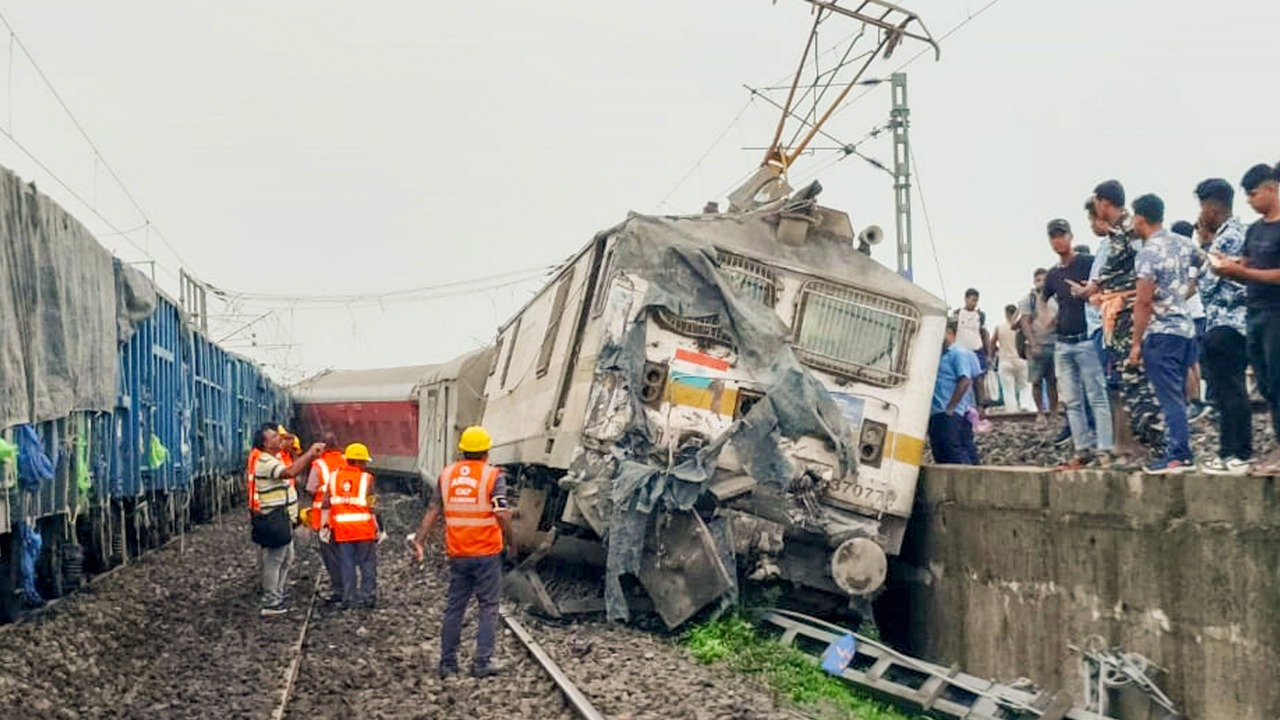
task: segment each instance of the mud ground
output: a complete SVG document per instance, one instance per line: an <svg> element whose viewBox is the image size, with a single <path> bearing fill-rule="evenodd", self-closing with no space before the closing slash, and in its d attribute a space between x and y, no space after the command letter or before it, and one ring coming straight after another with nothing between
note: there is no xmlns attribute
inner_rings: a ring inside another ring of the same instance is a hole
<svg viewBox="0 0 1280 720"><path fill-rule="evenodd" d="M249 542L247 520L233 513L187 534L181 548L177 542L105 577L27 622L0 628L0 718L269 718L275 712L314 589L328 593L312 536L299 537L292 582L290 615L267 619L257 617L257 549ZM504 626L496 659L507 668L503 676L482 680L464 677L441 681L436 676L439 628L447 575L437 540L425 564L416 565L405 550L403 536L418 520L423 507L415 498L390 498L380 512L392 537L379 548L379 601L376 609L342 611L317 603L303 647L294 690L285 718L572 718L551 680ZM672 718L749 720L800 717L750 678L697 663L671 639L591 619L578 623L543 623L507 606L604 714L617 720ZM466 670L474 644L474 626L469 613L459 664Z"/></svg>

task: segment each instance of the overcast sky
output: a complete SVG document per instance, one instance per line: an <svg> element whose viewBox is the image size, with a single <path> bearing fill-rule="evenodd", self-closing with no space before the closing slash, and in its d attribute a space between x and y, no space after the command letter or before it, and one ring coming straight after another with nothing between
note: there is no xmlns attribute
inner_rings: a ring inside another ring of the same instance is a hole
<svg viewBox="0 0 1280 720"><path fill-rule="evenodd" d="M628 212L696 212L756 166L775 122L777 113L741 87L771 85L790 73L806 40L810 16L801 0L560 0L556 2L246 2L50 2L0 0L2 12L106 158L195 275L228 291L292 295L377 293L503 275L518 279L567 257ZM1089 239L1080 206L1096 181L1118 176L1133 196L1150 190L1166 196L1170 219L1194 219L1193 186L1204 177L1223 176L1235 183L1250 163L1276 160L1275 28L1280 27L1280 4L1226 0L1195 5L1158 0L1002 0L944 41L941 62L926 56L908 66L916 176L915 280L955 306L967 286L979 287L991 317L1028 288L1033 267L1052 263L1043 227L1050 217L1065 216ZM213 302L219 339L270 310L276 311L226 341L287 377L327 367L365 367L440 362L481 345L539 284L534 280L490 290L505 277L441 299L316 308L242 299L227 309ZM121 231L143 224L20 53L0 47L0 124ZM823 171L824 203L848 210L857 225L893 226L891 178L852 157ZM6 139L0 136L0 161L60 201L127 261L145 258ZM827 130L847 143L886 120L889 96L884 85L841 112ZM904 0L938 37L986 5L986 0ZM160 262L160 284L177 293L169 272L181 262L154 234L140 229L127 235ZM886 164L892 155L887 135L860 148ZM910 44L868 74L884 75L918 50ZM834 158L819 152L793 169L802 178ZM822 38L828 44L854 28L833 22ZM892 265L888 244L876 256Z"/></svg>

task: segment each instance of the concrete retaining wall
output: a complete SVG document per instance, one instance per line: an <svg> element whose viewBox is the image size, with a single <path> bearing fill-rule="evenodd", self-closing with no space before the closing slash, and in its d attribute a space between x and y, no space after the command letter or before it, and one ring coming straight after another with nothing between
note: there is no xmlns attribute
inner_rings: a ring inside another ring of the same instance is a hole
<svg viewBox="0 0 1280 720"><path fill-rule="evenodd" d="M1170 671L1161 683L1189 717L1198 719L1275 720L1280 717L1280 482L1273 478L1227 478L1193 475L1160 477L1096 472L1059 473L1037 468L976 468L942 466L925 468L907 541L887 593L878 604L885 636L920 656L961 667L966 672L1003 679L1026 676L1047 687L1080 690L1077 656L1067 646L1096 633L1109 643L1144 655Z"/></svg>

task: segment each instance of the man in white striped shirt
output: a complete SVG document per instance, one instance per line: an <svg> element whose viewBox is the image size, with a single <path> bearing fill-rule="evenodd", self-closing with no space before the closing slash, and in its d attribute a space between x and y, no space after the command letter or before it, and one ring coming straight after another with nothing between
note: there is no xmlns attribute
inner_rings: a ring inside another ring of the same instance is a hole
<svg viewBox="0 0 1280 720"><path fill-rule="evenodd" d="M297 494L293 479L307 471L313 460L323 452L324 445L317 442L287 468L277 455L282 446L276 423L268 423L257 429L254 438L254 446L258 451L254 469L255 493L254 540L261 546L262 582L262 606L259 614L266 616L280 615L288 611L285 601L288 572L293 560L292 528L298 520Z"/></svg>

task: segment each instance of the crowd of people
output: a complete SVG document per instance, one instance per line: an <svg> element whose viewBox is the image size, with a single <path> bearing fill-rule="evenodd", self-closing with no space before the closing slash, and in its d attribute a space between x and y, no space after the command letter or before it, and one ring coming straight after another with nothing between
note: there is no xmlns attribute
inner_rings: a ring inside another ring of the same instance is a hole
<svg viewBox="0 0 1280 720"><path fill-rule="evenodd" d="M1124 186L1116 179L1098 183L1082 208L1097 247L1076 243L1070 221L1060 218L1047 222L1047 243L1057 260L1051 267L1034 270L1032 289L1018 303L1005 306L1002 320L988 333L977 289L966 290L964 304L950 317L931 408L928 437L935 463L979 464L974 432L984 429L984 411L1034 411L1043 425L1063 407L1066 420L1053 442L1073 447L1073 454L1059 468L1114 467L1163 474L1200 470L1211 475L1280 474L1280 449L1255 458L1247 377L1250 367L1272 416L1272 431L1280 438L1280 165L1259 164L1247 169L1239 184L1257 218L1247 228L1235 213L1235 187L1223 178L1208 178L1192 189L1201 209L1195 222L1166 223L1165 202L1155 194L1143 194L1127 204ZM1190 425L1215 416L1219 431L1218 453L1197 462L1190 445Z"/></svg>

